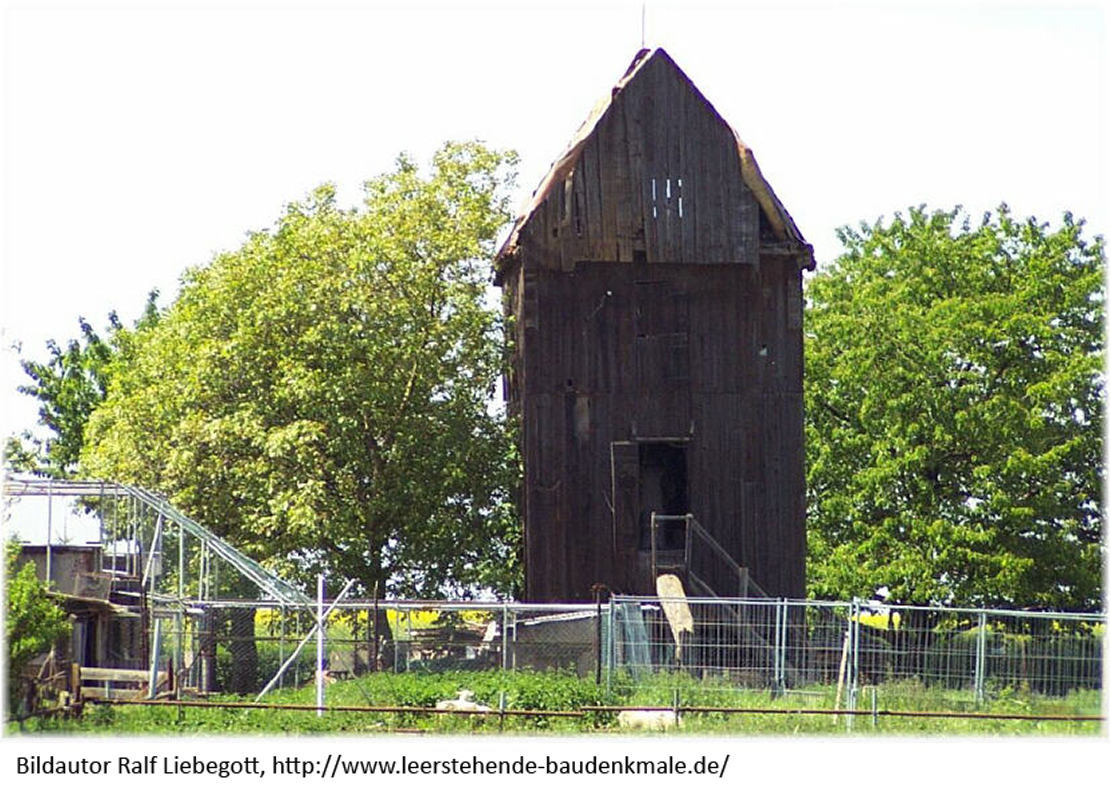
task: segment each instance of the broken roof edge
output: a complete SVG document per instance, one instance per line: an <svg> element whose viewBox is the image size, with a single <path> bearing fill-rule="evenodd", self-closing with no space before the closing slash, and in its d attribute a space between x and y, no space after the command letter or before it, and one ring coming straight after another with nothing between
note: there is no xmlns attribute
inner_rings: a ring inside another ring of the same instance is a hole
<svg viewBox="0 0 1111 800"><path fill-rule="evenodd" d="M500 283L504 266L515 259L521 231L558 181L565 179L577 163L579 155L587 140L613 105L613 101L647 63L657 56L664 58L679 74L710 111L731 133L737 144L743 181L751 190L778 238L793 240L799 247L800 262L804 269L813 269L815 265L812 247L804 238L791 217L764 177L751 150L732 127L662 47L640 49L622 76L607 94L596 102L559 157L553 161L549 170L532 194L524 209L515 220L505 240L494 257L495 283Z"/></svg>
<svg viewBox="0 0 1111 800"><path fill-rule="evenodd" d="M516 254L519 234L539 206L544 202L552 188L572 170L584 145L601 120L612 106L613 100L631 79L650 59L651 49L643 48L635 56L623 75L606 96L599 98L571 138L563 153L553 161L551 166L532 194L524 209L514 221L510 231L494 258L496 284L502 273L502 263L513 259Z"/></svg>

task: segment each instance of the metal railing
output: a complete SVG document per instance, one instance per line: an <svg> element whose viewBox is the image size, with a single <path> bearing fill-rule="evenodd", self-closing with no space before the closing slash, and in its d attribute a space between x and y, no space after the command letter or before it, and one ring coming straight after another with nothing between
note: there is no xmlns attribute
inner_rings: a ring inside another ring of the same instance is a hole
<svg viewBox="0 0 1111 800"><path fill-rule="evenodd" d="M666 515L653 512L650 519L650 557L653 582L663 571L680 570L693 591L709 596L766 597L765 593L751 577L749 570L738 563L725 549L691 514L679 515ZM676 562L662 560L661 552L674 552L680 548L663 549L659 544L669 538L667 534L676 530L682 531L682 561Z"/></svg>

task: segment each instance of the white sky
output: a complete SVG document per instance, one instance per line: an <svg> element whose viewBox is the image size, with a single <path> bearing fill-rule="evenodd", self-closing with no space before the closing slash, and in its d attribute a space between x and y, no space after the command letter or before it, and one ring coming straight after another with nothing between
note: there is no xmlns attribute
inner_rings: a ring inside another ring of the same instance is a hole
<svg viewBox="0 0 1111 800"><path fill-rule="evenodd" d="M4 498L0 502L0 517L5 537L14 536L25 542L44 545L48 539L54 544L68 544L79 545L100 542L100 525L97 517L86 513L77 505L76 498L29 496Z"/></svg>
<svg viewBox="0 0 1111 800"><path fill-rule="evenodd" d="M519 197L524 202L598 97L618 79L641 43L641 2L545 3L222 3L218 5L151 3L30 4L4 1L2 41L2 228L0 435L31 426L36 405L14 391L23 376L8 344L22 342L24 357L43 358L45 340L75 338L80 315L102 328L111 309L131 322L153 287L170 301L182 270L238 245L247 231L272 224L286 204L325 180L338 183L343 201L356 204L363 179L388 168L402 149L424 161L443 140L476 137L521 153ZM975 215L1006 200L1016 212L1056 222L1064 208L1089 219L1091 232L1107 232L1106 155L1106 5L981 4L670 3L648 0L647 44L663 46L753 149L766 176L824 263L838 253L834 229L921 203L938 208L961 203Z"/></svg>

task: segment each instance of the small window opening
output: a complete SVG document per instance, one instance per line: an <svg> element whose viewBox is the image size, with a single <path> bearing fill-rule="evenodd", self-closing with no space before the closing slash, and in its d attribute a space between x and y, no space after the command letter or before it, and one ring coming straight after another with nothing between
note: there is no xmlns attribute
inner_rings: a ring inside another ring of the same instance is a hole
<svg viewBox="0 0 1111 800"><path fill-rule="evenodd" d="M652 219L659 219L659 204L661 199L666 206L670 207L672 200L676 201L677 214L681 218L684 214L684 207L682 193L682 178L669 178L661 179L662 187L657 186L657 178L650 178L651 209Z"/></svg>

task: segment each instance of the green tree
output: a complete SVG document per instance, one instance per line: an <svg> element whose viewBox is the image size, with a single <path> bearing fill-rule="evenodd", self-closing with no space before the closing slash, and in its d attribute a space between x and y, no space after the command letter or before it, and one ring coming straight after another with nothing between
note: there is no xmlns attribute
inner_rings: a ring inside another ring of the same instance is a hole
<svg viewBox="0 0 1111 800"><path fill-rule="evenodd" d="M6 591L5 628L7 651L9 709L16 709L22 683L19 678L25 665L33 658L48 651L57 639L70 630L65 612L47 593L47 586L37 579L34 563L28 563L17 569L20 544L14 537L5 543L5 585Z"/></svg>
<svg viewBox="0 0 1111 800"><path fill-rule="evenodd" d="M819 597L869 596L884 587L895 601L937 604L982 604L1090 609L1100 607L1103 555L1101 516L1103 377L1103 241L1084 241L1081 223L1066 214L1057 230L1035 220L1015 221L1005 206L975 227L959 213L913 209L889 223L839 231L846 252L807 284L806 386L810 592Z"/></svg>
<svg viewBox="0 0 1111 800"><path fill-rule="evenodd" d="M180 295L157 324L136 334L129 352L111 362L108 395L89 420L82 460L83 474L157 487L188 512L250 554L292 577L307 577L320 567L360 580L364 588L418 595L465 592L478 584L507 592L517 576L515 526L508 493L516 478L505 417L491 409L492 392L504 359L499 316L484 299L495 234L509 219L507 191L516 156L474 143L448 144L435 154L428 172L403 155L393 171L366 182L362 208L341 209L327 184L288 208L272 229L251 234L243 246L185 274Z"/></svg>
<svg viewBox="0 0 1111 800"><path fill-rule="evenodd" d="M80 318L81 339L70 339L63 349L53 340L46 342L49 358L44 362L21 359L21 366L32 383L18 387L18 391L33 397L39 402L39 423L50 432L44 441L29 431L5 441L4 462L18 472L31 472L58 479L71 478L76 474L83 444L85 426L92 412L106 398L109 365L121 350L126 350L133 332L123 325L112 311L105 336L100 336L84 318ZM158 321L157 291L148 294L146 309L135 325L135 331L153 327Z"/></svg>

